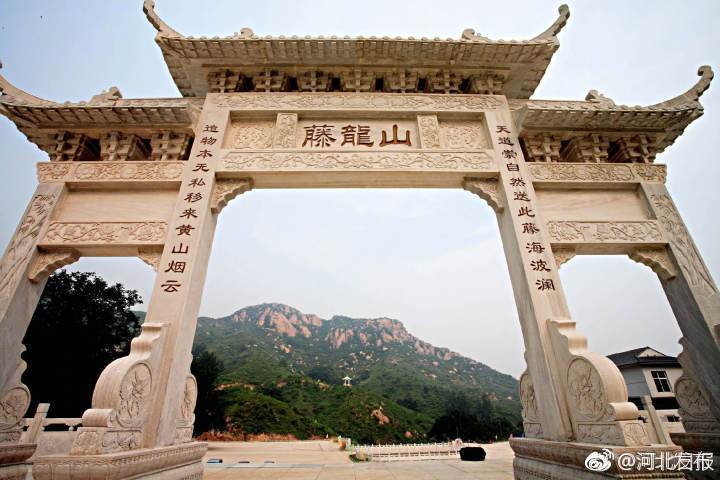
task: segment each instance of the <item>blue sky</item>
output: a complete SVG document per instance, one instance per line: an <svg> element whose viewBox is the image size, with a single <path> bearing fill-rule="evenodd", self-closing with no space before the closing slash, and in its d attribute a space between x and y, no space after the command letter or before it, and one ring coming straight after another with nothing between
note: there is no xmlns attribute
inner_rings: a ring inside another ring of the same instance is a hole
<svg viewBox="0 0 720 480"><path fill-rule="evenodd" d="M402 320L412 333L439 346L445 346L517 376L524 368L522 339L494 214L484 202L462 190L282 190L249 192L231 203L221 214L201 313L220 317L246 305L270 301L282 302L326 318L336 314L363 317L389 316ZM696 81L696 67L709 63L718 72L720 1L570 2L571 19L560 35L561 44L534 98L582 99L589 89L597 89L621 104L650 105L680 94ZM83 101L114 84L128 98L180 96L153 40L155 32L141 12L141 0L71 1L4 0L0 22L0 58L5 78L34 95L58 101ZM388 2L371 0L297 2L270 0L262 2L158 0L157 11L173 28L187 35L227 35L249 26L259 35L370 35L459 37L465 27L492 38L527 39L546 29L556 18L558 3L545 1L442 1ZM560 270L573 317L594 350L604 354L645 345L676 355L680 333L657 279L649 269L624 257L576 257ZM668 186L714 278L720 271L720 226L715 205L720 168L714 143L720 124L720 86L714 85L702 99L707 113L656 161L668 164ZM4 172L4 208L0 210L0 244L6 245L35 186L35 163L47 158L4 117L0 117L0 154ZM72 268L93 271L138 290L148 301L154 273L137 259L83 259Z"/></svg>

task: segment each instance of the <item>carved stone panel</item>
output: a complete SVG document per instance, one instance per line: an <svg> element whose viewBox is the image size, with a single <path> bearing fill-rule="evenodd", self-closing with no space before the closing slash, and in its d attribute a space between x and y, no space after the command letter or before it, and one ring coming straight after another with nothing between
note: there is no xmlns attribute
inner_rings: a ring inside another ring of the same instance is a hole
<svg viewBox="0 0 720 480"><path fill-rule="evenodd" d="M674 253L684 274L691 286L696 288L701 295L711 295L717 292L715 285L707 269L702 261L692 240L681 218L669 196L664 194L654 194L650 199L656 211L659 220L667 234L671 243L675 245Z"/></svg>
<svg viewBox="0 0 720 480"><path fill-rule="evenodd" d="M590 362L583 358L576 358L571 363L568 369L567 377L567 381L570 404L574 414L574 418L579 421L596 421L602 418L605 413L605 406L607 401L602 381L598 372Z"/></svg>
<svg viewBox="0 0 720 480"><path fill-rule="evenodd" d="M183 162L162 162L148 161L146 162L88 162L66 163L38 163L37 168L38 181L42 183L57 182L106 182L129 181L179 181L183 170Z"/></svg>
<svg viewBox="0 0 720 480"><path fill-rule="evenodd" d="M663 243L664 237L657 222L652 220L642 221L616 222L617 221L603 222L579 221L551 221L547 222L548 233L554 243L610 243L614 242L621 243Z"/></svg>
<svg viewBox="0 0 720 480"><path fill-rule="evenodd" d="M376 152L361 153L341 152L256 153L230 152L224 157L224 171L235 171L265 170L269 171L288 170L447 170L491 171L496 169L495 163L488 152L463 153L410 153L390 152L386 153Z"/></svg>
<svg viewBox="0 0 720 480"><path fill-rule="evenodd" d="M233 121L231 127L229 148L238 149L268 149L272 147L273 141L273 136L274 122L270 121Z"/></svg>
<svg viewBox="0 0 720 480"><path fill-rule="evenodd" d="M593 182L602 183L622 183L655 182L664 183L666 178L666 165L631 165L578 163L532 163L527 165L535 182L558 182L589 183Z"/></svg>
<svg viewBox="0 0 720 480"><path fill-rule="evenodd" d="M44 245L88 245L119 244L163 244L167 234L167 222L118 222L114 223L86 222L71 223L67 222L52 222L49 226L45 236L40 243Z"/></svg>
<svg viewBox="0 0 720 480"><path fill-rule="evenodd" d="M298 115L293 113L278 113L273 135L273 148L279 148L290 149L295 147L297 141L296 138L296 134L298 119Z"/></svg>
<svg viewBox="0 0 720 480"><path fill-rule="evenodd" d="M11 240L0 265L0 312L4 311L9 300L11 292L24 271L36 244L37 238L56 200L56 195L37 194L32 200L28 210Z"/></svg>
<svg viewBox="0 0 720 480"><path fill-rule="evenodd" d="M475 150L488 148L488 143L486 137L485 128L482 122L478 121L440 121L441 140L443 148L452 149L460 149Z"/></svg>
<svg viewBox="0 0 720 480"><path fill-rule="evenodd" d="M188 153L191 139L191 135L182 132L166 131L154 133L151 138L151 160L156 161L173 161L186 160Z"/></svg>
<svg viewBox="0 0 720 480"><path fill-rule="evenodd" d="M236 93L228 95L219 95L210 100L215 106L236 109L259 110L374 110L387 111L422 111L429 112L453 110L479 112L501 108L506 104L496 97L479 95L461 96L423 94L398 96L379 93L330 93L318 95L311 93L292 93L281 95L277 95L270 93L256 93L252 94Z"/></svg>
<svg viewBox="0 0 720 480"><path fill-rule="evenodd" d="M441 148L440 134L437 116L433 115L418 115L418 128L420 139L420 146L425 149L434 149Z"/></svg>

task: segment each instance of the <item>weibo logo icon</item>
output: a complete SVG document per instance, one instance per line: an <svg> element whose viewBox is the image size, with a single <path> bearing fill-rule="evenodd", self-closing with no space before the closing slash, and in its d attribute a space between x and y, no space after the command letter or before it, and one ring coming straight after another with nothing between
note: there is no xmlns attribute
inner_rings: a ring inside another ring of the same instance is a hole
<svg viewBox="0 0 720 480"><path fill-rule="evenodd" d="M585 467L589 470L597 472L602 472L606 471L611 467L614 457L614 453L608 449L603 449L602 452L593 452L589 454L585 460Z"/></svg>

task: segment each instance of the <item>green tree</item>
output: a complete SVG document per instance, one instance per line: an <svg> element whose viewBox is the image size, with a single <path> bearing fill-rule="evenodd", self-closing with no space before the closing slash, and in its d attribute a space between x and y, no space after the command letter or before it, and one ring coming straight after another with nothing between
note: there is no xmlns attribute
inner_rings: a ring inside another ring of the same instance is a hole
<svg viewBox="0 0 720 480"><path fill-rule="evenodd" d="M90 405L93 389L99 374L111 361L128 353L131 340L139 333L140 322L130 309L142 300L136 291L127 289L120 284L109 285L94 273L78 272L69 273L63 270L50 276L31 321L23 342L27 349L24 356L28 366L23 378L30 389L33 400L29 412L33 412L38 402L51 403L51 415L57 417L79 417Z"/></svg>
<svg viewBox="0 0 720 480"><path fill-rule="evenodd" d="M222 429L224 425L223 409L220 400L220 392L217 387L219 374L223 371L223 364L214 353L204 350L194 353L191 370L196 379L198 388L195 415L194 431L195 435L214 429Z"/></svg>

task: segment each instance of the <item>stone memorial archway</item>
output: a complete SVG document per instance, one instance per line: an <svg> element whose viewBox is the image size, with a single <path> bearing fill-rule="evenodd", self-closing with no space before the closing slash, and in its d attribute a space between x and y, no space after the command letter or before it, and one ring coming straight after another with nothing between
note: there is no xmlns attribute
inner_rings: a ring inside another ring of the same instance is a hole
<svg viewBox="0 0 720 480"><path fill-rule="evenodd" d="M216 222L225 204L250 189L361 187L414 188L463 188L481 197L496 212L523 332L527 369L519 381L526 438L513 439L515 478L577 478L584 470L583 461L590 452L604 448L619 452L677 452L680 447L651 444L617 367L605 357L589 351L568 310L558 268L577 254L622 254L647 265L658 274L683 333L681 360L685 373L675 386L686 433L673 438L686 449L717 452L720 435L720 296L665 186L666 167L653 161L703 111L698 100L713 76L708 66L700 68L700 81L680 97L649 107L621 107L594 91L583 101L528 100L559 44L557 38L570 13L562 6L558 20L543 34L524 42L492 41L466 29L460 40L277 38L260 39L247 29L226 39L186 38L166 25L146 0L145 8L182 99L124 100L116 88L80 103L60 104L33 97L1 79L0 111L51 158L38 165L38 186L0 265L0 471L8 478L20 477L35 446L19 443L21 422L31 394L22 383L21 341L49 273L84 256L139 256L158 271L146 320L128 355L112 363L102 372L70 455L39 457L33 467L34 478L201 478L204 444L191 441L196 384L189 372L192 344ZM650 471L639 471L636 478L650 478Z"/></svg>

